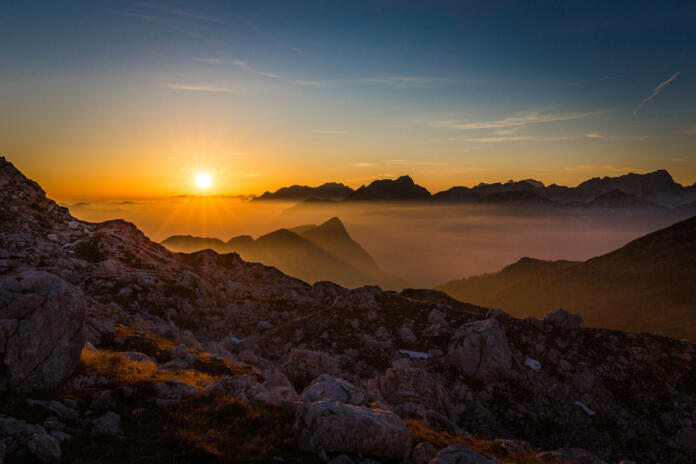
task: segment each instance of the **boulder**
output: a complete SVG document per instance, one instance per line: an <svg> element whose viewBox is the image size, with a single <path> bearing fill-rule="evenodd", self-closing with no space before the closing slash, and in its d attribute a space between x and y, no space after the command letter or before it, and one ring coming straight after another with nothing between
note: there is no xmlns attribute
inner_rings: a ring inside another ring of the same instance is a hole
<svg viewBox="0 0 696 464"><path fill-rule="evenodd" d="M340 363L335 359L322 352L303 349L294 349L289 355L282 367L283 372L291 379L295 379L305 377L312 379L324 374L336 374L340 373Z"/></svg>
<svg viewBox="0 0 696 464"><path fill-rule="evenodd" d="M14 418L0 415L0 440L4 442L8 437L16 445L14 450L16 454L20 454L27 451L42 463L51 463L59 461L61 457L61 449L57 440L48 434L44 428L38 425L29 424L24 421Z"/></svg>
<svg viewBox="0 0 696 464"><path fill-rule="evenodd" d="M430 464L500 464L500 461L493 457L481 454L463 444L455 444L441 450L430 462Z"/></svg>
<svg viewBox="0 0 696 464"><path fill-rule="evenodd" d="M322 451L331 454L359 454L385 460L403 460L409 455L412 439L411 434L398 416L392 412L345 404L337 401L324 400L312 403L305 403L298 409L295 430L299 446L301 450L318 454Z"/></svg>
<svg viewBox="0 0 696 464"><path fill-rule="evenodd" d="M485 382L495 381L507 378L511 375L512 355L503 327L496 319L486 319L468 323L462 326L454 333L448 348L448 358L451 364L463 374Z"/></svg>
<svg viewBox="0 0 696 464"><path fill-rule="evenodd" d="M94 436L116 436L121 433L120 426L120 416L113 412L109 411L96 419L92 422L91 433Z"/></svg>
<svg viewBox="0 0 696 464"><path fill-rule="evenodd" d="M439 412L450 420L454 420L454 408L449 399L447 392L443 386L423 369L417 368L390 368L385 371L385 374L377 379L377 385L383 398L392 405L402 405L408 403L422 405L425 409Z"/></svg>
<svg viewBox="0 0 696 464"><path fill-rule="evenodd" d="M355 405L363 405L367 403L367 397L365 392L345 380L324 374L314 380L303 392L301 397L303 402L311 403L324 400L338 401L343 403Z"/></svg>
<svg viewBox="0 0 696 464"><path fill-rule="evenodd" d="M0 278L0 391L10 390L19 393L54 389L72 373L79 360L85 337L83 329L86 309L85 298L81 290L53 274L36 271L28 271Z"/></svg>

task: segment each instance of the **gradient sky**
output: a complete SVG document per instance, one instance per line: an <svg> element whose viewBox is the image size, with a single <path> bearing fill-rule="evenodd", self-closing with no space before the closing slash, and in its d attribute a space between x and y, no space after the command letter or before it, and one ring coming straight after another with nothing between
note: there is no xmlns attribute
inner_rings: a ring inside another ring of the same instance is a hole
<svg viewBox="0 0 696 464"><path fill-rule="evenodd" d="M6 2L0 18L0 152L57 197L141 197L195 193L194 178L199 171L211 173L216 194L258 193L293 183L316 185L325 181L342 181L355 187L379 177L409 174L433 192L454 185L533 177L543 181L574 185L587 177L666 169L684 185L696 182L696 2L487 2L331 2L158 2Z"/></svg>

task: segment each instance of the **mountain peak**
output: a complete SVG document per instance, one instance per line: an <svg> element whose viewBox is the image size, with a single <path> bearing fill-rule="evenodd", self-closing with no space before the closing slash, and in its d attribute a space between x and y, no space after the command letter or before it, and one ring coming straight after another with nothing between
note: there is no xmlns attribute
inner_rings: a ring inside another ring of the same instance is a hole
<svg viewBox="0 0 696 464"><path fill-rule="evenodd" d="M329 230L337 232L341 232L345 233L346 231L345 227L341 220L337 217L333 217L317 227L318 229Z"/></svg>
<svg viewBox="0 0 696 464"><path fill-rule="evenodd" d="M409 175L404 175L395 180L389 179L381 179L373 181L367 186L364 185L347 197L346 200L353 201L373 200L380 201L401 201L428 200L431 196L429 191L420 185L414 183L413 179Z"/></svg>

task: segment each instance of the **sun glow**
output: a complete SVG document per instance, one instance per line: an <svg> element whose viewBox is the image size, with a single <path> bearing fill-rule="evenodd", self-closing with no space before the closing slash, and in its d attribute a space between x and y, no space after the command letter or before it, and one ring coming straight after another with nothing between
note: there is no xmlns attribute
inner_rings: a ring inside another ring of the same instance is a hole
<svg viewBox="0 0 696 464"><path fill-rule="evenodd" d="M195 179L195 183L198 189L207 189L211 186L212 182L212 180L211 176L205 173L198 173Z"/></svg>

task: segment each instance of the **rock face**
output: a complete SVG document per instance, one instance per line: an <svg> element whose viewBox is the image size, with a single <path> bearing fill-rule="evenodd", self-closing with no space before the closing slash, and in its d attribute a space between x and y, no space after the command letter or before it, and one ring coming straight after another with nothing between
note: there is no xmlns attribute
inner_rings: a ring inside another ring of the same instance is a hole
<svg viewBox="0 0 696 464"><path fill-rule="evenodd" d="M82 291L58 277L45 272L28 271L0 278L0 351L2 366L0 373L0 390L9 390L19 393L53 389L70 375L78 362L85 339L83 332L86 306Z"/></svg>
<svg viewBox="0 0 696 464"><path fill-rule="evenodd" d="M316 453L322 452L336 454L340 453L363 454L367 456L390 460L403 459L408 456L412 441L411 434L397 415L389 411L350 405L336 401L325 400L313 403L305 403L299 408L295 429L300 449Z"/></svg>
<svg viewBox="0 0 696 464"><path fill-rule="evenodd" d="M445 416L450 420L454 419L454 409L449 400L447 392L442 385L421 368L388 368L384 375L378 378L377 384L383 398L392 405L418 405L427 410L433 410Z"/></svg>
<svg viewBox="0 0 696 464"><path fill-rule="evenodd" d="M465 375L469 376L484 382L500 380L509 376L511 367L512 359L511 351L501 324L495 319L487 319L468 323L461 327L455 332L449 345L448 356L452 365Z"/></svg>

